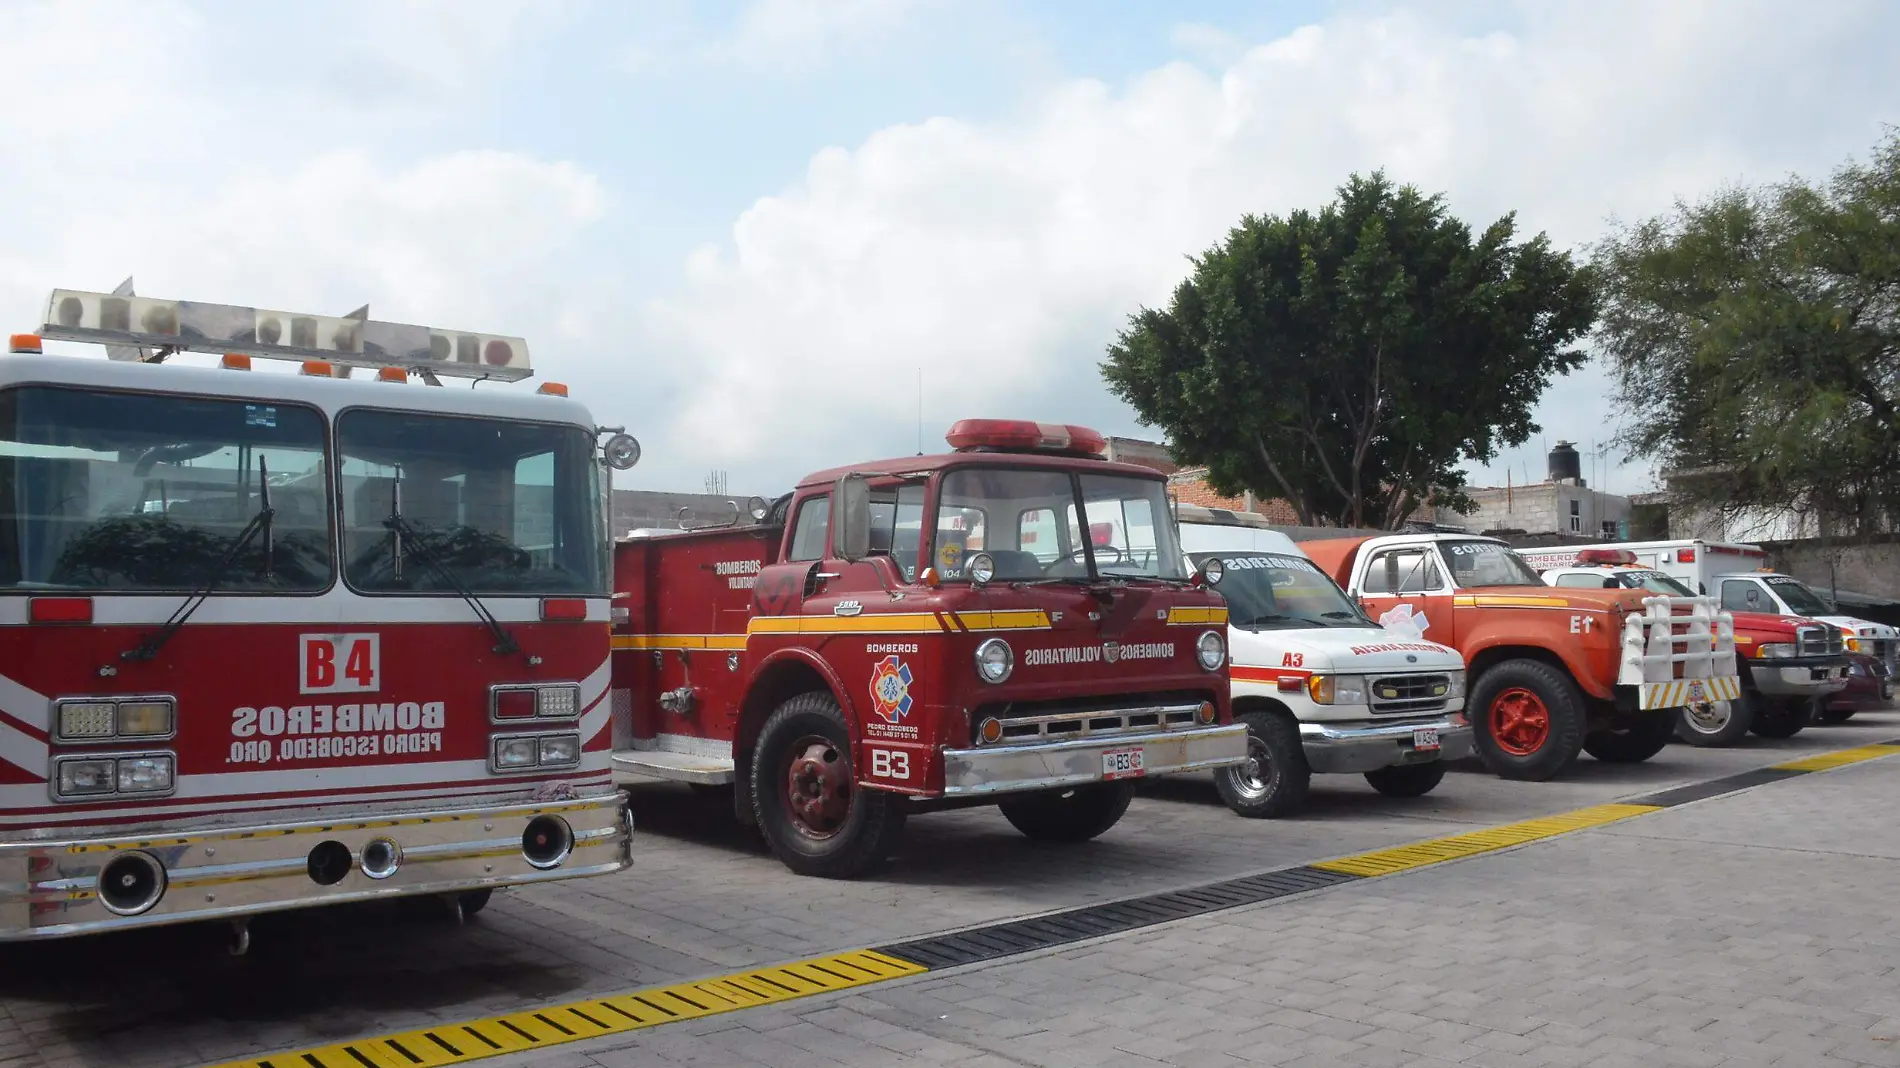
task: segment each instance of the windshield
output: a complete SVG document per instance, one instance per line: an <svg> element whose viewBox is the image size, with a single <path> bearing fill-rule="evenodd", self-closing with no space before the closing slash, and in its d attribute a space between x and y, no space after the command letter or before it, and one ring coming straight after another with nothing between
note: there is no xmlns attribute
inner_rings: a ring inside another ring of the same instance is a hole
<svg viewBox="0 0 1900 1068"><path fill-rule="evenodd" d="M336 422L344 521L345 578L356 589L375 592L455 592L427 561L431 556L474 593L593 594L605 592L606 542L599 515L601 490L591 435L576 426L361 409L343 413ZM397 547L387 527L399 480L402 517L414 535Z"/></svg>
<svg viewBox="0 0 1900 1068"><path fill-rule="evenodd" d="M1835 610L1800 580L1785 576L1771 576L1766 579L1772 591L1797 615L1813 616L1834 614Z"/></svg>
<svg viewBox="0 0 1900 1068"><path fill-rule="evenodd" d="M1666 574L1655 571L1630 571L1620 573L1623 584L1630 588L1641 589L1657 594L1673 596L1693 596L1692 592L1683 584Z"/></svg>
<svg viewBox="0 0 1900 1068"><path fill-rule="evenodd" d="M1244 629L1307 628L1319 626L1377 628L1317 565L1303 557L1261 552L1216 552L1194 554L1189 558L1197 569L1213 559L1221 560L1224 575L1216 588L1228 604L1230 625Z"/></svg>
<svg viewBox="0 0 1900 1068"><path fill-rule="evenodd" d="M218 577L221 591L319 592L333 581L324 419L317 410L284 404L35 386L0 391L0 587L115 592L178 592ZM258 485L260 462L267 474L274 517L268 570L262 538L254 538L219 576L213 574L261 507Z"/></svg>
<svg viewBox="0 0 1900 1068"><path fill-rule="evenodd" d="M952 469L941 479L930 563L946 581L963 579L963 565L970 555L981 550L993 559L997 581L1030 581L1101 577L1187 579L1160 479L1023 468L961 468Z"/></svg>
<svg viewBox="0 0 1900 1068"><path fill-rule="evenodd" d="M1543 584L1536 573L1506 545L1493 541L1443 541L1440 546L1451 571L1454 585L1459 588L1474 588L1504 586L1539 586Z"/></svg>

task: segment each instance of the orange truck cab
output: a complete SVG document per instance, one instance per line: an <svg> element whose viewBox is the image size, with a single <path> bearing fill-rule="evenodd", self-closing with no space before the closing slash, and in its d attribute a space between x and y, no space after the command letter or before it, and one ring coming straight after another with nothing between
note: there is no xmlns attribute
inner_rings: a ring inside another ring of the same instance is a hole
<svg viewBox="0 0 1900 1068"><path fill-rule="evenodd" d="M1561 773L1584 751L1605 762L1640 762L1660 751L1672 735L1680 708L1693 703L1739 699L1732 621L1708 598L1657 595L1640 589L1551 588L1501 540L1456 534L1408 533L1304 542L1300 547L1387 628L1458 648L1468 664L1467 716L1473 724L1477 751L1487 767L1505 778L1543 780Z"/></svg>
<svg viewBox="0 0 1900 1068"><path fill-rule="evenodd" d="M1103 437L1080 427L997 420L966 420L951 428L949 454L888 459L812 474L772 507L756 502L759 525L630 537L616 549L616 764L626 773L710 785L732 783L738 815L757 824L778 858L799 873L843 878L865 871L895 848L909 812L989 801L1030 838L1079 842L1108 830L1126 811L1137 776L1226 767L1247 758L1246 731L1230 719L1225 604L1184 562L1161 476L1149 469L1105 461Z"/></svg>

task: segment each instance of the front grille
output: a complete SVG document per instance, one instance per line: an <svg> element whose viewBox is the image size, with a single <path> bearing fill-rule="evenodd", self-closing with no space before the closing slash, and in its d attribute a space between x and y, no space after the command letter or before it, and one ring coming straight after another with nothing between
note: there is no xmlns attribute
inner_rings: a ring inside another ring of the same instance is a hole
<svg viewBox="0 0 1900 1068"><path fill-rule="evenodd" d="M997 718L1002 724L1002 739L986 745L993 747L1186 729L1198 726L1197 714L1204 699L1203 695L1173 693L1134 695L1119 700L1026 702L991 705L976 709L971 718L972 744L982 745L980 727L986 719Z"/></svg>
<svg viewBox="0 0 1900 1068"><path fill-rule="evenodd" d="M1445 708L1449 694L1449 677L1442 674L1421 674L1382 677L1373 680L1368 690L1368 700L1374 715L1422 714L1441 711Z"/></svg>
<svg viewBox="0 0 1900 1068"><path fill-rule="evenodd" d="M1861 639L1862 648L1871 656L1880 661L1891 674L1896 664L1896 657L1900 655L1900 643L1893 639Z"/></svg>
<svg viewBox="0 0 1900 1068"><path fill-rule="evenodd" d="M1844 654L1845 648L1843 636L1838 628L1830 626L1807 625L1796 628L1796 644L1798 656L1839 656Z"/></svg>

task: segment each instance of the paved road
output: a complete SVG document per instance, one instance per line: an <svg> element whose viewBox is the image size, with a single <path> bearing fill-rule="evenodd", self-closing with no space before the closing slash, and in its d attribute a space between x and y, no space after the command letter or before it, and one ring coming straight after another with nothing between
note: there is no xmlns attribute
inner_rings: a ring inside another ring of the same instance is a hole
<svg viewBox="0 0 1900 1068"><path fill-rule="evenodd" d="M250 957L229 959L215 928L183 928L3 950L0 959L0 1068L111 1064L135 1068L169 1068L514 1010L527 1005L643 986L1232 876L1590 805L1819 752L1900 736L1900 715L1884 712L1780 742L1757 741L1732 751L1673 747L1646 765L1616 768L1585 759L1564 781L1540 784L1509 783L1463 768L1428 798L1406 802L1380 798L1355 777L1319 779L1310 816L1262 824L1230 816L1203 778L1151 783L1122 824L1098 843L1057 849L1029 844L989 809L941 814L914 820L908 851L880 877L848 884L797 879L733 826L718 803L659 783L632 790L641 837L635 873L505 894L467 928L455 929L428 910L382 907L336 909L258 923ZM1456 925L1461 914L1438 904L1421 923ZM1128 936L1113 945L1146 946L1166 932ZM824 1011L817 1002L780 1010L787 1014ZM664 1030L641 1042L676 1042ZM726 1063L729 1050L704 1062Z"/></svg>

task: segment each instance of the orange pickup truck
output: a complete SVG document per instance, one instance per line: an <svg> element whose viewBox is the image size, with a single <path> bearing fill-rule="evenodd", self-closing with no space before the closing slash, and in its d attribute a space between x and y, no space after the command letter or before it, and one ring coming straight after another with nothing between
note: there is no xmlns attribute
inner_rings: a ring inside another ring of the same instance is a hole
<svg viewBox="0 0 1900 1068"><path fill-rule="evenodd" d="M1732 622L1711 598L1659 596L1640 590L1550 588L1504 541L1459 534L1412 533L1303 542L1300 547L1402 642L1408 637L1453 646L1466 658L1468 676L1466 714L1473 724L1477 752L1488 768L1507 779L1545 780L1558 775L1586 751L1602 762L1633 763L1649 759L1669 741L1681 706L1740 698Z"/></svg>

